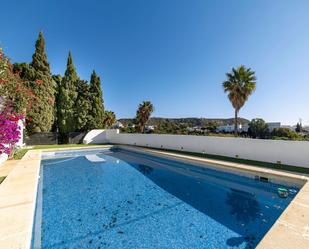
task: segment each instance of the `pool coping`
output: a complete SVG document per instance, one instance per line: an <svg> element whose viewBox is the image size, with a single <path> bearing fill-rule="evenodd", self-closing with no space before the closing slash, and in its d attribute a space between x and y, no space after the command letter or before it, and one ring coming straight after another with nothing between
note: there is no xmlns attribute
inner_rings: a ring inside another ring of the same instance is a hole
<svg viewBox="0 0 309 249"><path fill-rule="evenodd" d="M292 248L305 249L309 248L309 177L298 175L291 173L241 164L211 159L201 158L194 156L183 155L174 153L143 148L134 146L114 145L99 145L88 148L83 147L65 148L58 148L34 150L29 150L22 159L16 162L16 166L6 178L0 186L0 248L18 248L27 249L31 247L32 229L34 218L41 157L42 152L77 150L89 150L99 148L106 148L117 147L168 157L191 162L196 162L200 165L204 164L207 165L219 166L232 169L242 170L248 172L269 175L282 179L282 178L290 180L294 182L301 182L304 184L299 192L258 245L257 248L279 248L277 249Z"/></svg>

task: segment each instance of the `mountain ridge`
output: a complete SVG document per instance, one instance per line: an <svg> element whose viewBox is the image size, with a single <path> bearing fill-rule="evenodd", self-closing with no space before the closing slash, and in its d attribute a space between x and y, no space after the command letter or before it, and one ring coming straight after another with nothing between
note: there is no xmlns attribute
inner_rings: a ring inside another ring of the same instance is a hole
<svg viewBox="0 0 309 249"><path fill-rule="evenodd" d="M197 118L193 117L179 118L169 118L155 117L151 117L147 124L150 125L158 125L159 122L165 121L172 122L178 124L184 124L188 126L188 127L201 126L205 126L211 123L215 123L218 125L222 125L233 124L234 122L234 118ZM122 118L117 120L126 126L129 124L133 124L135 119L131 118ZM242 124L246 124L250 122L248 119L243 118L239 118L238 121Z"/></svg>

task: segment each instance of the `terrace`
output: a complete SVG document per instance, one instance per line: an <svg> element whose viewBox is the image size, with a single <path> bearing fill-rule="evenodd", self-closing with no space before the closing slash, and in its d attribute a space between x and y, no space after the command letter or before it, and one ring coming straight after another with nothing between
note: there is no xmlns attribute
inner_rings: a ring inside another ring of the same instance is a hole
<svg viewBox="0 0 309 249"><path fill-rule="evenodd" d="M6 22L0 33L0 248L25 249L154 249L206 249L210 248L265 249L309 249L309 123L308 115L309 69L308 50L309 2L303 1L184 1L86 1L75 0L73 5L68 1L22 1L17 6L13 1L3 1L1 16ZM35 44L33 32L38 32Z"/></svg>

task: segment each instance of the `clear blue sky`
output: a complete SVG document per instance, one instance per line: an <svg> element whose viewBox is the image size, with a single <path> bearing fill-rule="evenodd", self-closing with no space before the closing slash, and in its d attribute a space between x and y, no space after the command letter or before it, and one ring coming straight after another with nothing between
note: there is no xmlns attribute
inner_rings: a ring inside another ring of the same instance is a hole
<svg viewBox="0 0 309 249"><path fill-rule="evenodd" d="M13 62L30 61L34 50L34 43L40 30L43 30L46 41L48 56L53 73L64 73L68 51L72 51L75 64L81 78L89 79L91 71L95 69L101 77L104 98L106 108L115 111L118 117L133 117L138 104L143 100L150 100L156 108L154 116L171 117L233 117L233 110L222 89L222 82L225 78L225 73L235 66L243 64L255 70L258 79L256 91L239 114L248 119L261 117L268 121L281 121L286 124L294 124L302 117L304 124L309 123L309 1L260 0L256 1L234 0L159 0L151 1L139 0L63 1L19 1L11 0L1 3L0 44Z"/></svg>

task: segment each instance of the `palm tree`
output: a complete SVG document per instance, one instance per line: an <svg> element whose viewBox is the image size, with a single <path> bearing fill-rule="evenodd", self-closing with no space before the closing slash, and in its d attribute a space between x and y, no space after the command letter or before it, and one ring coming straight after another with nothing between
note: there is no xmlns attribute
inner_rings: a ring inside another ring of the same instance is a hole
<svg viewBox="0 0 309 249"><path fill-rule="evenodd" d="M234 130L236 136L238 132L238 116L239 110L243 107L249 96L253 93L256 88L256 81L255 72L250 69L252 68L247 68L242 65L236 69L232 67L232 72L226 74L227 80L223 82L224 92L228 92L228 97L232 105L235 110L235 126Z"/></svg>
<svg viewBox="0 0 309 249"><path fill-rule="evenodd" d="M136 113L136 117L135 120L138 132L144 133L145 129L145 126L150 117L154 110L154 107L150 101L143 101L139 106Z"/></svg>
<svg viewBox="0 0 309 249"><path fill-rule="evenodd" d="M105 111L104 124L106 128L111 128L112 125L116 123L116 117L114 112L110 111Z"/></svg>

